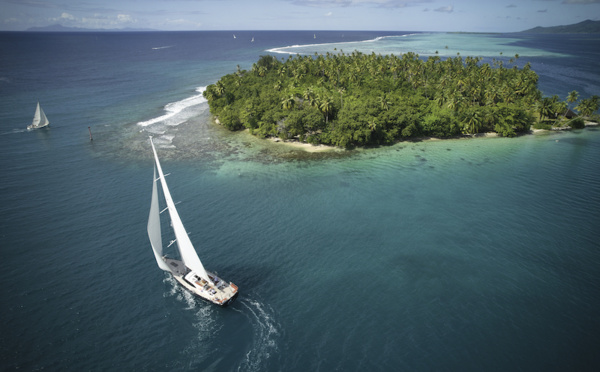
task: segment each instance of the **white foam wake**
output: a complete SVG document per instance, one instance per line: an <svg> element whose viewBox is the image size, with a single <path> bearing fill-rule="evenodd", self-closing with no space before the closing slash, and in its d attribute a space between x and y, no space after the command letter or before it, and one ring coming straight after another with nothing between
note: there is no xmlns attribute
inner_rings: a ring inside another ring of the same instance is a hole
<svg viewBox="0 0 600 372"><path fill-rule="evenodd" d="M245 358L241 363L238 370L251 371L261 371L266 369L264 363L278 351L278 345L277 340L280 336L280 326L273 317L273 310L270 306L263 304L258 301L246 297L239 302L247 309L241 312L248 318L252 325L253 331L253 340L251 349L246 353Z"/></svg>
<svg viewBox="0 0 600 372"><path fill-rule="evenodd" d="M195 314L195 320L192 325L198 331L196 339L190 340L190 344L182 351L186 354L194 355L194 359L202 359L210 354L211 350L208 346L207 341L214 337L221 330L222 325L217 322L214 313L215 309L213 305L199 301L195 297L192 293L182 288L170 274L165 277L165 282L169 284L170 288L168 292L163 295L166 297L174 297L179 301L183 303L187 306L184 310L189 311Z"/></svg>

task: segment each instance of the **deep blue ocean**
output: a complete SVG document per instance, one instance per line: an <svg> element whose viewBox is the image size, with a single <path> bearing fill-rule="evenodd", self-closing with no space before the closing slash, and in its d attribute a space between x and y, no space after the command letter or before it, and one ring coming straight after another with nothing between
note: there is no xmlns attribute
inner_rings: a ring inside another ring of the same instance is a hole
<svg viewBox="0 0 600 372"><path fill-rule="evenodd" d="M529 61L540 76L539 86L545 95L558 94L562 100L573 89L585 97L600 93L600 37L591 35L538 35L432 34L401 32L235 32L59 33L0 33L0 284L0 370L105 371L597 371L600 367L600 130L593 128L569 132L527 135L512 139L488 138L406 142L383 148L311 154L238 133L229 133L212 124L202 89L238 67L249 70L260 55L358 50L379 53L418 52L422 55L480 55L487 61L519 55L518 67ZM241 295L232 306L222 309L192 297L157 267L146 232L154 170L148 136L153 135L178 210L204 265L239 286ZM51 123L50 129L28 132L38 99Z"/></svg>

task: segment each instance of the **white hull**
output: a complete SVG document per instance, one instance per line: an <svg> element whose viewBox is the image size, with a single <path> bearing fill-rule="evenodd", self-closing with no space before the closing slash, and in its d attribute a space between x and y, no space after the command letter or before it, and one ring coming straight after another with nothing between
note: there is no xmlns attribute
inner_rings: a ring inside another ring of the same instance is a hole
<svg viewBox="0 0 600 372"><path fill-rule="evenodd" d="M31 125L27 126L27 130L31 131L32 130L44 128L49 127L49 124L45 124L47 125L37 126Z"/></svg>
<svg viewBox="0 0 600 372"><path fill-rule="evenodd" d="M235 300L238 294L238 287L232 283L224 281L215 274L207 272L209 276L216 284L200 278L187 268L182 261L167 258L163 258L168 265L174 278L184 287L195 295L205 300L220 306L226 306Z"/></svg>

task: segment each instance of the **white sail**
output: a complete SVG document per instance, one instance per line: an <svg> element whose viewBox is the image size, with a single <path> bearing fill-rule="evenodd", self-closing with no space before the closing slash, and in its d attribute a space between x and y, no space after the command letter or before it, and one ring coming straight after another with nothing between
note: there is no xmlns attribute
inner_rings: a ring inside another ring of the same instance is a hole
<svg viewBox="0 0 600 372"><path fill-rule="evenodd" d="M154 176L152 194L152 198L148 222L147 229L148 234L158 266L163 270L170 271L170 270L166 262L162 258L162 252L163 248L162 241L162 237L160 221L160 216L158 196L157 183L158 179L156 175L156 166L154 169Z"/></svg>
<svg viewBox="0 0 600 372"><path fill-rule="evenodd" d="M38 101L37 106L32 123L30 127L33 128L38 128L46 126L50 124L50 123L45 114Z"/></svg>
<svg viewBox="0 0 600 372"><path fill-rule="evenodd" d="M186 266L208 282L212 282L209 278L207 273L202 264L191 242L180 218L176 209L168 188L154 145L151 138L150 140L154 154L156 168L158 172L163 192L166 202L172 225L175 235L178 248L183 261Z"/></svg>

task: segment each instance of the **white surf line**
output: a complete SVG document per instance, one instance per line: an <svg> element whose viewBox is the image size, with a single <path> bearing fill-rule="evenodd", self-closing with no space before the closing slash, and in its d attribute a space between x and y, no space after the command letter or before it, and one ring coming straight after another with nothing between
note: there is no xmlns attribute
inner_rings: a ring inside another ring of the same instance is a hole
<svg viewBox="0 0 600 372"><path fill-rule="evenodd" d="M367 43L374 42L382 40L386 38L397 37L404 37L418 35L422 35L425 33L411 33L413 34L398 35L394 35L380 36L373 39L364 40L360 41L347 41L326 43L306 44L301 44L282 47L271 48L265 51L268 52L283 54L297 54L291 51L284 51L284 49L296 48L315 47L337 45L343 45L354 44Z"/></svg>
<svg viewBox="0 0 600 372"><path fill-rule="evenodd" d="M196 89L196 92L201 93L196 95L182 99L182 100L170 103L164 106L164 110L166 114L153 118L149 120L138 122L137 125L144 127L161 122L165 121L172 118L187 108L193 106L201 104L207 101L202 94L206 88L205 86ZM172 126L180 124L186 120L182 120L182 121L176 124L168 124Z"/></svg>

